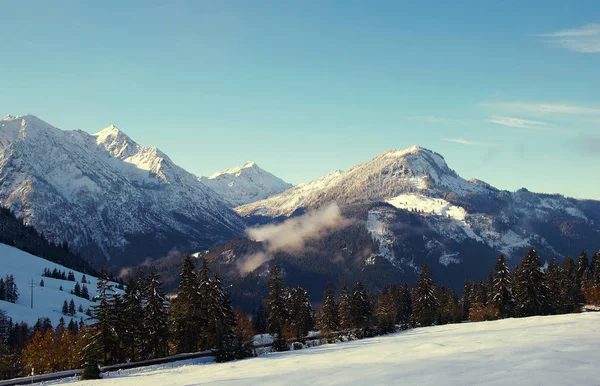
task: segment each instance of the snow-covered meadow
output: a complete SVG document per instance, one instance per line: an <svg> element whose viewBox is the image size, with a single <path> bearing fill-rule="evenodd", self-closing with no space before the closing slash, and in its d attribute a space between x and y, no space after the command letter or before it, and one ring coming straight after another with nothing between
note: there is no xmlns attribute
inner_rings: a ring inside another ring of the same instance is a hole
<svg viewBox="0 0 600 386"><path fill-rule="evenodd" d="M409 330L386 336L283 353L274 353L251 359L220 364L200 362L201 360L139 369L120 374L112 373L104 380L76 383L76 385L194 385L199 384L238 385L256 384L265 385L400 385L600 385L600 313L591 313L511 319L489 322L456 324ZM74 380L62 380L73 385Z"/></svg>
<svg viewBox="0 0 600 386"><path fill-rule="evenodd" d="M0 310L4 310L15 322L26 322L32 327L39 318L46 317L51 319L53 326L57 325L62 316L67 324L72 317L61 314L63 301L73 299L77 310L81 304L84 311L92 305L90 301L71 294L76 282L56 279L42 276L45 268L74 273L76 281L81 284L83 273L62 266L7 245L0 243L0 277L5 278L6 275L13 275L19 291L19 298L16 304L0 300ZM91 298L96 296L97 279L90 275L86 275L88 291ZM84 313L77 312L72 318L76 321L88 318ZM35 284L33 288L34 296L34 307L31 309L31 288L29 284L32 279ZM44 288L39 285L42 279L44 283ZM63 291L59 290L62 285Z"/></svg>

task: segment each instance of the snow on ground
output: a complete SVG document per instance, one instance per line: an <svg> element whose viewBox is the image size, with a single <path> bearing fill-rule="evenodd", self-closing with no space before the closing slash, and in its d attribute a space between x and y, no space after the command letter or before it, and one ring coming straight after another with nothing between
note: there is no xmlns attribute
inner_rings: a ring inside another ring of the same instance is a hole
<svg viewBox="0 0 600 386"><path fill-rule="evenodd" d="M386 336L283 353L274 353L251 359L226 363L164 365L172 367L138 369L127 374L110 373L109 379L77 383L77 385L194 385L199 384L238 385L256 384L265 385L389 385L393 384L418 385L599 385L600 376L597 365L600 361L600 313L577 314L511 319L490 322L468 323L413 329ZM63 380L63 382L72 384L73 380Z"/></svg>
<svg viewBox="0 0 600 386"><path fill-rule="evenodd" d="M91 302L71 294L76 282L55 279L41 276L45 268L49 268L52 272L54 268L67 273L73 271L77 282L82 286L82 273L70 269L4 244L0 244L0 277L4 278L8 275L14 275L20 296L16 304L0 300L0 309L5 311L16 322L24 321L32 327L40 317L48 317L52 320L53 326L57 325L62 316L68 325L71 317L62 315L62 306L64 301L74 300L77 310L81 304L84 311L90 306ZM96 295L97 278L86 275L88 291L91 299ZM34 284L34 308L30 309L31 288L29 284L32 279ZM86 319L87 315L78 312L72 318L78 322L80 318ZM39 286L41 280L44 280L44 287ZM59 291L62 285L64 291Z"/></svg>

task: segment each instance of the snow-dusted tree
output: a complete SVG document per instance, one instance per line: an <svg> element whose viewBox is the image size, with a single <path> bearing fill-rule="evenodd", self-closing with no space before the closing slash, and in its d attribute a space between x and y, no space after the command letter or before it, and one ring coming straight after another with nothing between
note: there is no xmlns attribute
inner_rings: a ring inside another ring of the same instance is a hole
<svg viewBox="0 0 600 386"><path fill-rule="evenodd" d="M431 277L427 263L425 263L420 272L418 281L412 292L412 308L411 323L415 326L430 326L436 321L436 311L439 306L439 302L436 295L436 285Z"/></svg>
<svg viewBox="0 0 600 386"><path fill-rule="evenodd" d="M500 255L495 266L495 272L493 278L493 285L491 295L491 301L494 306L498 308L501 317L507 317L511 312L514 305L514 293L511 273L506 263L506 259L504 255Z"/></svg>
<svg viewBox="0 0 600 386"><path fill-rule="evenodd" d="M515 314L520 317L536 315L540 315L544 312L546 305L546 290L541 260L536 250L532 248L526 255L519 266L516 271L515 294Z"/></svg>
<svg viewBox="0 0 600 386"><path fill-rule="evenodd" d="M327 332L333 332L339 330L339 321L338 306L335 300L335 296L331 286L331 282L328 282L326 288L324 295L324 302L322 307L321 316L319 322L319 327L322 331Z"/></svg>
<svg viewBox="0 0 600 386"><path fill-rule="evenodd" d="M193 352L198 350L198 343L201 332L198 298L198 279L195 273L194 261L190 254L185 255L180 276L180 283L177 292L177 296L172 302L170 315L172 334L176 347L177 353Z"/></svg>
<svg viewBox="0 0 600 386"><path fill-rule="evenodd" d="M159 358L167 355L168 351L168 341L169 335L167 307L160 275L156 272L156 268L152 265L145 284L144 293L144 330L147 332L144 352L151 358Z"/></svg>
<svg viewBox="0 0 600 386"><path fill-rule="evenodd" d="M589 266L589 260L587 254L585 250L582 250L577 261L577 281L580 286L581 286L582 280L585 273Z"/></svg>
<svg viewBox="0 0 600 386"><path fill-rule="evenodd" d="M295 334L297 339L304 338L314 326L314 315L312 306L307 291L299 286L289 291L289 298L287 302L288 310L288 324L290 328Z"/></svg>
<svg viewBox="0 0 600 386"><path fill-rule="evenodd" d="M211 330L214 331L213 342L212 347L216 362L224 362L236 359L238 354L237 351L237 338L234 332L235 324L235 315L230 301L224 292L220 276L217 271L212 281L212 293L208 323L212 326Z"/></svg>

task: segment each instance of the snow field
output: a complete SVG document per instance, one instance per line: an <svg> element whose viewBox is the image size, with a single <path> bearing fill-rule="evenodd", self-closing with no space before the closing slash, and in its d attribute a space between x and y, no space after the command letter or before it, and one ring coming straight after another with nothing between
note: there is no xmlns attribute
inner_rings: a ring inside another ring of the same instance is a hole
<svg viewBox="0 0 600 386"><path fill-rule="evenodd" d="M386 336L283 353L274 353L255 358L220 364L184 364L171 368L144 368L124 374L111 373L108 379L75 383L79 385L111 385L142 384L146 386L159 385L199 385L203 384L236 385L258 384L263 385L523 385L598 385L600 380L598 365L600 361L600 313L590 313L510 319L491 322L467 323L413 329ZM62 382L74 383L73 379Z"/></svg>

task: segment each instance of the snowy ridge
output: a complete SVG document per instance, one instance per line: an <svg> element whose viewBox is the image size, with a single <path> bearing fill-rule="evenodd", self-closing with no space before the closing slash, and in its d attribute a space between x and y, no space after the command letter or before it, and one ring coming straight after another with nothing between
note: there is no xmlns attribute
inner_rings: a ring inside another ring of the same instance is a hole
<svg viewBox="0 0 600 386"><path fill-rule="evenodd" d="M336 201L339 205L383 200L405 193L415 192L433 195L451 191L460 195L472 192L486 191L487 187L464 180L447 166L443 157L436 153L418 146L413 146L405 149L387 151L378 155L370 161L353 167L346 172L338 171L322 177L307 184L302 184L271 198L235 208L240 215L245 216L256 214L271 216L288 216L300 207L315 207L324 202Z"/></svg>
<svg viewBox="0 0 600 386"><path fill-rule="evenodd" d="M182 169L156 148L140 146L115 126L111 126L93 135L79 130L62 131L30 115L21 117L4 117L0 122L0 203L12 209L19 217L55 242L66 240L77 250L91 251L96 259L107 258L116 253L125 253L129 243L128 238L149 234L156 243L175 235L182 245L163 245L164 250L154 252L164 253L173 247L192 248L206 246L240 234L244 227L243 222L214 191L200 183L195 176Z"/></svg>
<svg viewBox="0 0 600 386"><path fill-rule="evenodd" d="M238 206L265 199L276 194L278 194L292 187L293 186L270 173L260 168L256 163L250 161L242 166L226 170L216 173L209 177L201 177L200 181L207 186L216 192L232 207Z"/></svg>

